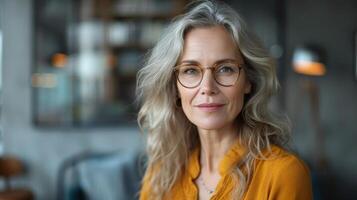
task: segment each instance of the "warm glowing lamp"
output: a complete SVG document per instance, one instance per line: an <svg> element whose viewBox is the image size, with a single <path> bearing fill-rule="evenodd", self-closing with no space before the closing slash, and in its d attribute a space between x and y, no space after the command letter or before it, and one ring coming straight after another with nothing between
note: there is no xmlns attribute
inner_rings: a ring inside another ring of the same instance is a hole
<svg viewBox="0 0 357 200"><path fill-rule="evenodd" d="M58 68L62 68L66 66L67 62L68 59L66 54L60 53L55 53L52 57L52 65Z"/></svg>
<svg viewBox="0 0 357 200"><path fill-rule="evenodd" d="M323 59L322 51L316 48L308 47L299 47L294 51L293 58L293 70L297 73L303 75L301 85L304 90L308 95L311 108L311 122L315 133L314 152L315 166L321 170L325 165L324 146L324 135L320 125L319 106L319 89L317 85L310 77L313 76L323 76L326 72L326 68Z"/></svg>
<svg viewBox="0 0 357 200"><path fill-rule="evenodd" d="M322 60L322 56L318 51L308 48L304 48L300 47L295 50L293 57L293 67L294 71L300 74L306 75L317 76L321 76L325 74L326 72L326 68Z"/></svg>

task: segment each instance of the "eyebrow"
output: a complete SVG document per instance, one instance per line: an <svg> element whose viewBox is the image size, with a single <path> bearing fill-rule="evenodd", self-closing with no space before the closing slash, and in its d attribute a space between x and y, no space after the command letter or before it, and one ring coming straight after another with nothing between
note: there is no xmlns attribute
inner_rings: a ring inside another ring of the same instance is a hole
<svg viewBox="0 0 357 200"><path fill-rule="evenodd" d="M214 65L215 64L217 64L227 62L239 63L238 60L229 58L225 58L227 59L222 59L215 61ZM184 60L178 63L179 65L182 64L201 64L198 61L194 60Z"/></svg>

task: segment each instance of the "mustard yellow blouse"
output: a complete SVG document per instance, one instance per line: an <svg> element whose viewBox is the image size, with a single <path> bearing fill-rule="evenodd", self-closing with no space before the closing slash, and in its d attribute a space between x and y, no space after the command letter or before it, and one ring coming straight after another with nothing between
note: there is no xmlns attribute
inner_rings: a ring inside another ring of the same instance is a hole
<svg viewBox="0 0 357 200"><path fill-rule="evenodd" d="M312 199L312 189L309 171L305 164L299 158L276 146L272 146L272 154L268 153L264 150L264 155L268 156L269 160L256 160L252 178L243 198L243 200L308 200ZM191 156L189 162L188 169L176 183L170 192L166 195L165 199L176 200L194 200L198 199L198 190L194 181L199 175L200 171L199 158L199 149L196 149ZM243 149L240 145L236 144L226 154L219 165L219 171L221 178L210 200L224 200L232 199L230 195L235 184L229 173L232 167L236 166L244 153ZM149 200L150 187L147 181L144 181L140 194L140 200Z"/></svg>

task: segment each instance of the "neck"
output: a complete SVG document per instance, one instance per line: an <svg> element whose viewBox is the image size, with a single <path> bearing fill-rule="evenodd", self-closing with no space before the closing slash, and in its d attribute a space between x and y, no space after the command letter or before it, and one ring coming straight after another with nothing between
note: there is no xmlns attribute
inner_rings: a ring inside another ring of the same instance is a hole
<svg viewBox="0 0 357 200"><path fill-rule="evenodd" d="M207 173L212 174L217 173L218 171L220 161L231 147L231 145L235 142L238 137L237 130L235 127L230 129L212 130L206 130L200 129L198 130L201 144L200 160L201 166L201 170Z"/></svg>

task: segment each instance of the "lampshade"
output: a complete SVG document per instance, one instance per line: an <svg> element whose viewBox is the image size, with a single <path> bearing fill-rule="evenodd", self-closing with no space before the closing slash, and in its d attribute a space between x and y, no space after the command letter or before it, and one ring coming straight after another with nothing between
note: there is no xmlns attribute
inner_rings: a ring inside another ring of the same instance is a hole
<svg viewBox="0 0 357 200"><path fill-rule="evenodd" d="M295 72L301 74L306 75L317 76L321 76L325 74L326 72L326 68L324 62L323 63L322 53L315 49L306 47L300 47L296 49L295 50L293 56L293 68Z"/></svg>

